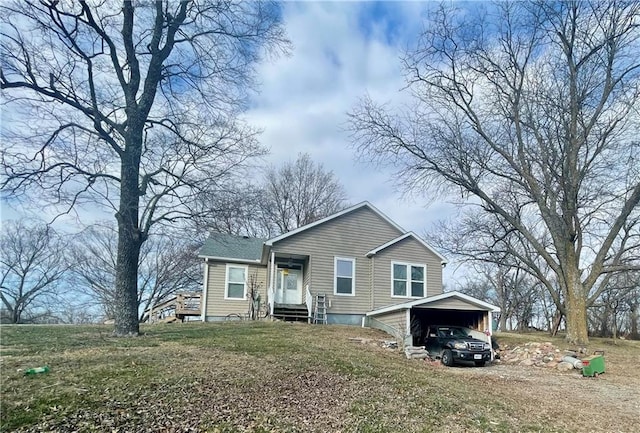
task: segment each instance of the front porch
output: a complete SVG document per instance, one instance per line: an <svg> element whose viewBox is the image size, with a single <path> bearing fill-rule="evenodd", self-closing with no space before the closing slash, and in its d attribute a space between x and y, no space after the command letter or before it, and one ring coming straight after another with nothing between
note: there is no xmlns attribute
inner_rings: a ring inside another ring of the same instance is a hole
<svg viewBox="0 0 640 433"><path fill-rule="evenodd" d="M267 294L267 300L269 308L269 313L272 318L280 320L310 323L314 322L314 299L310 291L309 283L310 279L310 257L306 255L295 254L272 251L268 265L269 280Z"/></svg>
<svg viewBox="0 0 640 433"><path fill-rule="evenodd" d="M311 313L306 304L291 304L275 303L272 317L275 319L292 322L300 322L311 323L312 319Z"/></svg>

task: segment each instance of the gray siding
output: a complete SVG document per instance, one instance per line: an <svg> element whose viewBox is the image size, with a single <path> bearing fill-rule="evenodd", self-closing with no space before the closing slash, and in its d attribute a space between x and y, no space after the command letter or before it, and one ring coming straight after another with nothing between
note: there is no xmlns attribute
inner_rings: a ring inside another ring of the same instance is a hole
<svg viewBox="0 0 640 433"><path fill-rule="evenodd" d="M442 294L442 270L441 259L415 239L409 237L379 252L373 259L373 301L372 309L380 308L385 306L399 304L415 298L391 297L392 281L392 262L399 262L426 265L426 297Z"/></svg>
<svg viewBox="0 0 640 433"><path fill-rule="evenodd" d="M467 302L463 300L455 298L450 298L438 301L423 305L425 308L434 309L457 310L463 310L486 311L486 309ZM418 305L415 309L416 308L420 308Z"/></svg>
<svg viewBox="0 0 640 433"><path fill-rule="evenodd" d="M407 324L406 323L406 310L400 310L384 314L383 314L368 318L368 326L382 330L394 336L395 338L400 339L404 338L406 331Z"/></svg>
<svg viewBox="0 0 640 433"><path fill-rule="evenodd" d="M286 253L310 256L308 269L304 272L312 294L325 293L329 301L329 313L342 314L363 314L371 309L370 259L365 256L367 252L403 234L369 208L363 207L275 243L273 249L277 253ZM334 295L334 258L336 257L355 258L355 296L346 296Z"/></svg>
<svg viewBox="0 0 640 433"><path fill-rule="evenodd" d="M224 299L225 290L226 262L208 262L208 269L206 317L214 316L219 317L223 317L229 314L238 314L243 315L249 312L249 300L234 300ZM248 265L248 280L252 275L256 275L256 281L258 285L262 302L266 302L267 278L266 267L258 265ZM247 285L247 295L249 291L249 287ZM237 264L242 267L245 264Z"/></svg>

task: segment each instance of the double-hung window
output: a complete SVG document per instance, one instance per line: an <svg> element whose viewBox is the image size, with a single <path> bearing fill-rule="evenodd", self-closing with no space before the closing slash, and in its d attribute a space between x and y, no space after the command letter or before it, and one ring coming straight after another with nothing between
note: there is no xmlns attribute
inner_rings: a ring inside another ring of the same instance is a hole
<svg viewBox="0 0 640 433"><path fill-rule="evenodd" d="M392 262L392 297L405 297L420 298L425 296L426 278L426 265L402 263Z"/></svg>
<svg viewBox="0 0 640 433"><path fill-rule="evenodd" d="M247 270L247 266L227 264L226 269L225 294L225 299L246 299L246 292Z"/></svg>
<svg viewBox="0 0 640 433"><path fill-rule="evenodd" d="M351 296L355 295L355 259L351 258L347 258L335 257L334 262L334 294L339 295L347 295Z"/></svg>

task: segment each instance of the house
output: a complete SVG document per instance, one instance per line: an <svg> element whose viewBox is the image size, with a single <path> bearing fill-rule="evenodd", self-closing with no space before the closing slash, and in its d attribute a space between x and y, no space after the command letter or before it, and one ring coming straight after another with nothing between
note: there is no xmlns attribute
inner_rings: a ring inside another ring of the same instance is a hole
<svg viewBox="0 0 640 433"><path fill-rule="evenodd" d="M368 202L363 202L320 220L271 239L261 239L212 233L198 256L205 260L202 311L202 321L213 321L247 314L253 296L254 304L264 305L270 315L287 319L301 317L309 321L374 327L418 342L425 325L439 323L463 325L482 330L491 328L491 313L498 308L458 292L443 293L442 272L447 260L425 241L413 233L404 230Z"/></svg>

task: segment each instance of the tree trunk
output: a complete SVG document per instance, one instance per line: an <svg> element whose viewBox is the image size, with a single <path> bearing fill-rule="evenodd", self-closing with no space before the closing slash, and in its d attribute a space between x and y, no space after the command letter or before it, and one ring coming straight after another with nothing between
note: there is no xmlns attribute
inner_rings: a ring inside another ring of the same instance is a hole
<svg viewBox="0 0 640 433"><path fill-rule="evenodd" d="M499 328L501 332L505 332L507 329L507 316L504 312L504 310L503 310L500 315L499 322Z"/></svg>
<svg viewBox="0 0 640 433"><path fill-rule="evenodd" d="M562 312L558 309L554 316L553 321L551 328L551 336L556 336L558 332L563 316Z"/></svg>
<svg viewBox="0 0 640 433"><path fill-rule="evenodd" d="M587 317L586 298L583 293L583 287L579 279L579 271L575 270L568 275L566 293L567 291L566 302L566 321L567 329L566 340L572 344L583 345L588 343L588 334Z"/></svg>
<svg viewBox="0 0 640 433"><path fill-rule="evenodd" d="M640 335L638 331L638 320L639 316L638 311L638 304L634 303L630 305L629 315L630 323L630 337L633 339L639 339Z"/></svg>
<svg viewBox="0 0 640 433"><path fill-rule="evenodd" d="M121 165L120 203L119 210L116 216L118 223L118 246L116 276L115 336L131 336L139 334L138 306L138 289L137 282L139 258L141 246L144 240L139 228L139 190L138 183L139 177L140 153L142 142L142 134L131 133L126 149L122 156Z"/></svg>

